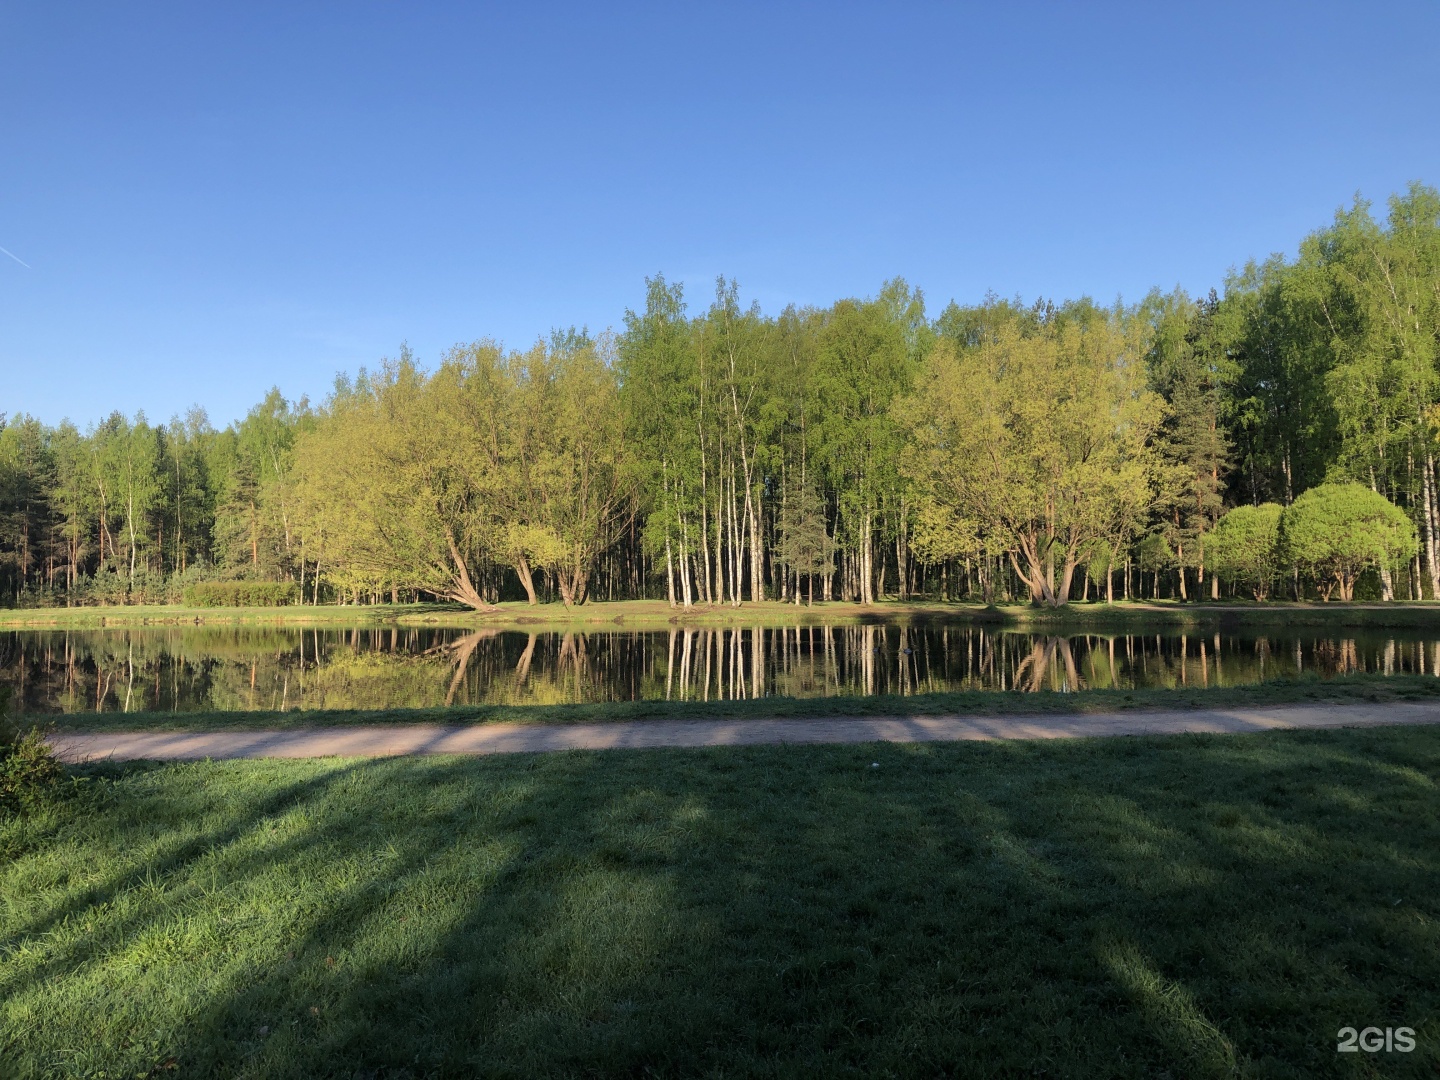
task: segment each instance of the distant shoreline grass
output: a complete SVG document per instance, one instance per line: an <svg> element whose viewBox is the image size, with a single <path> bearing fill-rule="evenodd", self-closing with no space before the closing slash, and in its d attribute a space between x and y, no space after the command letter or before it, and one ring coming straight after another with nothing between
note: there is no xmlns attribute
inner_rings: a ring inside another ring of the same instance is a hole
<svg viewBox="0 0 1440 1080"><path fill-rule="evenodd" d="M67 713L30 714L22 721L59 732L89 732L131 730L272 730L329 726L344 727L380 724L599 723L642 720L682 720L864 716L1061 714L1259 706L1265 705L1418 701L1440 701L1440 678L1429 676L1360 674L1323 679L1310 676L1235 687L1188 687L1029 693L982 691L904 696L888 695L817 698L774 697L703 702L653 700L566 705L475 705L414 709Z"/></svg>
<svg viewBox="0 0 1440 1080"><path fill-rule="evenodd" d="M307 1078L461 1076L891 1076L1204 1077L1433 1076L1440 1063L1440 895L1433 886L1440 839L1440 728L1406 728L1046 742L635 750L487 758L209 762L89 767L76 793L28 817L0 820L0 1071L19 1080L60 1075ZM1414 1028L1413 1053L1336 1054L1339 1028Z"/></svg>
<svg viewBox="0 0 1440 1080"><path fill-rule="evenodd" d="M557 603L532 607L523 603L504 603L496 613L477 613L454 604L336 605L253 608L199 608L174 605L0 609L0 630L49 629L199 625L491 627L534 632L630 630L731 627L946 622L1062 632L1119 632L1140 627L1182 630L1305 626L1341 629L1440 629L1440 602L1353 603L1225 602L1120 601L1114 604L1076 603L1055 610L1022 604L988 605L926 601L891 601L868 605L840 602L798 606L776 601L748 602L740 606L716 605L672 609L664 600L593 602L570 610Z"/></svg>

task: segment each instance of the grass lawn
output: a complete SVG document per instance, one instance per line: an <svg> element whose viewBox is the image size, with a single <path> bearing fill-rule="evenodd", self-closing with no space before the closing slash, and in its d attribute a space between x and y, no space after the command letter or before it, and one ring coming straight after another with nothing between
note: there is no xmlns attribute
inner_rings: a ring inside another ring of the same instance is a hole
<svg viewBox="0 0 1440 1080"><path fill-rule="evenodd" d="M66 802L0 828L0 1060L13 1076L364 1077L596 1075L1196 1077L1435 1076L1440 1059L1440 728L1385 729L1031 743L598 752L482 759L201 763L95 771ZM1414 1027L1414 1053L1336 1054L1336 1032L1344 1026Z"/></svg>
<svg viewBox="0 0 1440 1080"><path fill-rule="evenodd" d="M1110 631L1262 628L1289 629L1300 626L1339 630L1367 628L1440 628L1440 602L1351 603L1224 602L1183 604L1172 601L1143 601L1074 603L1055 610L1023 604L988 605L926 601L890 601L867 605L838 601L807 606L768 601L694 607L688 611L670 607L665 600L594 601L570 610L557 602L534 607L518 602L503 603L495 613L478 613L455 604L335 605L252 608L196 608L174 605L0 609L0 630L57 628L68 629L155 625L430 625L463 628L497 626L538 632L593 629L664 629L678 625L698 627L740 626L833 625L935 620L1076 633Z"/></svg>
<svg viewBox="0 0 1440 1080"><path fill-rule="evenodd" d="M1028 693L992 691L812 698L770 697L755 699L703 701L648 700L567 705L477 705L411 709L353 710L90 712L32 715L27 720L49 730L85 732L143 730L267 730L306 727L420 723L588 723L654 719L673 720L690 719L923 715L1010 715L1094 713L1146 709L1214 708L1292 704L1440 701L1440 679L1433 676L1357 674L1323 679L1313 676L1234 687L1199 687Z"/></svg>

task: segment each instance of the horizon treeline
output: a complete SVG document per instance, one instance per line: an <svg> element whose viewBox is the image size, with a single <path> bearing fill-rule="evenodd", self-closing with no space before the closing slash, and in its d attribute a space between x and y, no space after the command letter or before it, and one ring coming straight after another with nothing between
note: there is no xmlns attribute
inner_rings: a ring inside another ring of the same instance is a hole
<svg viewBox="0 0 1440 1080"><path fill-rule="evenodd" d="M290 582L304 603L446 598L482 608L504 599L669 598L675 605L925 596L1051 603L1100 596L1179 596L1331 594L1320 561L1270 559L1260 584L1222 558L1216 525L1233 507L1288 506L1320 485L1357 484L1399 508L1413 537L1346 566L1347 580L1386 598L1438 598L1436 455L1440 430L1440 193L1416 183L1378 215L1360 199L1302 242L1297 258L1251 262L1204 298L1156 290L1134 305L996 299L929 312L921 293L895 278L871 298L764 314L723 278L702 310L662 275L648 280L643 301L614 333L559 332L523 351L486 340L454 348L428 371L408 353L340 381L319 406L271 391L243 420L217 431L200 408L161 424L115 414L83 431L17 414L0 427L0 596L14 604L177 601L197 583L238 578Z"/></svg>

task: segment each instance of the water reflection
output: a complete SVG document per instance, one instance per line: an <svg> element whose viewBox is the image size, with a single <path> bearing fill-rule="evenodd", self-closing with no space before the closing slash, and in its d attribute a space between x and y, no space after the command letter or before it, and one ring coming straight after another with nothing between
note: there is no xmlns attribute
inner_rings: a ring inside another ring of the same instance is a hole
<svg viewBox="0 0 1440 1080"><path fill-rule="evenodd" d="M973 689L1015 691L1238 685L1313 671L1324 675L1358 672L1434 674L1440 666L1440 639L1389 633L1339 638L1178 634L1049 636L962 625L676 629L656 632L528 633L488 629L470 632L407 627L327 629L204 627L10 632L0 635L0 673L29 711L244 710L425 707L449 704L543 704L647 699L694 700L924 693Z"/></svg>

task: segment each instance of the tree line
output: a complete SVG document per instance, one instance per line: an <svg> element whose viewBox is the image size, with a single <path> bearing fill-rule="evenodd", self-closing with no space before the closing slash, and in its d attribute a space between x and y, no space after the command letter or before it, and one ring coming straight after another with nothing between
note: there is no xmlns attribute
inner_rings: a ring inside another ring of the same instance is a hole
<svg viewBox="0 0 1440 1080"><path fill-rule="evenodd" d="M1297 256L1249 263L1204 298L1156 290L1134 305L987 299L929 314L922 294L897 278L872 297L766 315L723 279L704 308L693 308L682 286L657 275L617 332L561 331L523 351L486 340L454 348L427 371L408 352L339 382L320 405L271 393L242 420L218 431L199 409L161 424L115 414L83 431L17 414L0 428L0 587L12 604L178 601L188 585L222 578L292 582L305 603L442 598L484 609L504 598L582 604L593 598L667 597L676 606L926 597L1061 604L1082 598L1354 595L1357 587L1384 599L1440 597L1436 458L1440 421L1440 193L1415 183L1380 215L1360 199L1302 242Z"/></svg>

